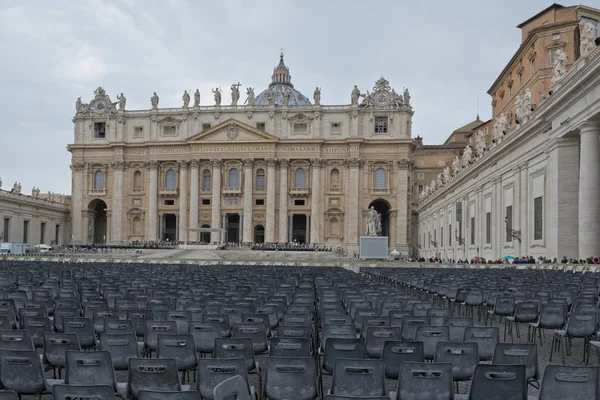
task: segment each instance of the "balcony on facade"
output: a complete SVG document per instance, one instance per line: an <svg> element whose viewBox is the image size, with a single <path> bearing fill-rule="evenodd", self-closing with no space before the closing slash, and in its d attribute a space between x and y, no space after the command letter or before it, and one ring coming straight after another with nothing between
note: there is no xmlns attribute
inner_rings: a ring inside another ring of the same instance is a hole
<svg viewBox="0 0 600 400"><path fill-rule="evenodd" d="M242 190L240 186L234 187L236 186L226 186L222 188L222 191L221 191L224 196L239 196L242 194Z"/></svg>
<svg viewBox="0 0 600 400"><path fill-rule="evenodd" d="M138 188L130 188L130 193L133 194L143 194L144 192L144 188L136 187Z"/></svg>
<svg viewBox="0 0 600 400"><path fill-rule="evenodd" d="M289 192L290 196L295 197L307 197L310 193L310 189L306 187L290 187Z"/></svg>
<svg viewBox="0 0 600 400"><path fill-rule="evenodd" d="M392 194L392 192L390 188L371 188L370 192L371 192L372 195L380 195L378 196L384 195L388 195Z"/></svg>
<svg viewBox="0 0 600 400"><path fill-rule="evenodd" d="M159 189L159 195L167 197L174 197L178 195L178 188L167 188L163 187Z"/></svg>
<svg viewBox="0 0 600 400"><path fill-rule="evenodd" d="M328 193L336 194L341 193L343 193L343 188L335 186L336 187L331 187L331 186L327 188Z"/></svg>
<svg viewBox="0 0 600 400"><path fill-rule="evenodd" d="M100 189L90 189L89 194L93 196L99 196L106 195L106 189L104 188Z"/></svg>

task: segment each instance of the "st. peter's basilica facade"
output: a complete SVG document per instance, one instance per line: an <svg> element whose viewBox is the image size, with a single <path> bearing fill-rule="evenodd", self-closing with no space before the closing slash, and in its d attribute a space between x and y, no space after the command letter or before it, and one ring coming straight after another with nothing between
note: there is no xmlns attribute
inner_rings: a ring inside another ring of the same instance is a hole
<svg viewBox="0 0 600 400"><path fill-rule="evenodd" d="M268 88L255 96L253 88L244 88L248 99L242 104L239 84L231 85L231 97L214 88L210 106L200 104L200 93L184 93L181 108L159 108L159 96L154 92L148 110L127 110L125 96L121 93L114 104L102 88L98 88L89 104L78 99L74 125L74 143L68 146L72 156L72 244L100 243L119 244L135 241L182 241L186 238L191 242L297 242L347 246L350 250L358 248L359 237L366 234L366 213L371 205L382 215L381 235L389 237L389 246L407 254L411 243L412 158L415 142L411 137L412 107L408 90L397 93L383 77L376 81L374 87L362 94L356 86L348 90L350 105L321 105L321 88L316 87L311 100L294 88L282 54ZM220 228L225 232L198 232L188 228Z"/></svg>

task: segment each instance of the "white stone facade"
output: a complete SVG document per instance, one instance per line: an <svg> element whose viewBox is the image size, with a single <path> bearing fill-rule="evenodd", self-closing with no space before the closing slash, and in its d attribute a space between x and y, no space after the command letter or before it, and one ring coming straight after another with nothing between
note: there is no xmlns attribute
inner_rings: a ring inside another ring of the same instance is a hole
<svg viewBox="0 0 600 400"><path fill-rule="evenodd" d="M422 198L418 206L418 246L420 256L456 259L470 259L477 256L495 260L507 255L559 258L577 258L600 257L600 48L596 48L591 54L576 61L571 71L561 79L561 84L540 104L528 109L526 118L508 129L505 136L500 131L495 143L489 143L484 154L458 169L458 173Z"/></svg>

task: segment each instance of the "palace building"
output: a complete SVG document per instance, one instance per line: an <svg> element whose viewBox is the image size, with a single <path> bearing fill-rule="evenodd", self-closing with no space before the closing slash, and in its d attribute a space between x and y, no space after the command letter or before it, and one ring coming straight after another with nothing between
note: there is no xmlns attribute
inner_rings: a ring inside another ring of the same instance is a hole
<svg viewBox="0 0 600 400"><path fill-rule="evenodd" d="M156 92L151 99L151 109L128 111L123 93L114 104L101 86L88 104L78 99L74 120L74 143L67 146L72 155L72 231L74 244L96 243L121 244L133 241L182 241L215 243L222 240L220 232L197 232L188 228L223 228L225 242L296 242L347 246L349 250L358 249L359 237L366 234L366 213L371 205L382 215L382 235L389 237L389 246L407 255L411 244L411 224L413 200L413 152L417 145L411 136L412 106L408 90L396 92L384 77L362 95L357 87L348 86L349 105L324 105L320 103L321 89L317 87L310 99L294 87L282 53L268 87L255 96L253 87L246 88L247 100L240 105L240 84L231 85L231 104L221 104L224 96L219 89L213 89L214 105L200 104L200 93L184 93L181 108L161 108Z"/></svg>

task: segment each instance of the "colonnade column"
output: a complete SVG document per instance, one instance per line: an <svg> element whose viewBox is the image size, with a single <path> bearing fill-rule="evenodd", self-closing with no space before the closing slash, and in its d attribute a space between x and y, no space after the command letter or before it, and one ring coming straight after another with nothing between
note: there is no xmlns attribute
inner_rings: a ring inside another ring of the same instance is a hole
<svg viewBox="0 0 600 400"><path fill-rule="evenodd" d="M217 228L221 228L221 169L222 161L218 159L211 160L213 168L212 171L212 197L211 204L212 202L211 228L215 229ZM211 242L221 242L221 232L211 232Z"/></svg>
<svg viewBox="0 0 600 400"><path fill-rule="evenodd" d="M84 223L82 214L87 208L83 203L83 193L85 189L83 181L83 172L85 164L80 162L76 162L71 165L71 169L73 174L73 185L74 189L72 195L72 206L71 210L72 220L72 229L71 233L72 237L68 244L84 244L86 241L84 235L87 235L87 224L84 229L83 223Z"/></svg>
<svg viewBox="0 0 600 400"><path fill-rule="evenodd" d="M357 251L359 242L359 221L362 217L362 213L359 209L360 194L359 179L359 172L361 161L359 158L350 158L345 162L349 170L348 186L347 190L348 196L348 225L347 242L349 246L353 246L353 251Z"/></svg>
<svg viewBox="0 0 600 400"><path fill-rule="evenodd" d="M147 165L149 172L149 201L147 218L148 218L147 231L146 240L153 241L157 240L157 229L158 195L158 161L149 161Z"/></svg>
<svg viewBox="0 0 600 400"><path fill-rule="evenodd" d="M123 172L125 165L122 161L116 161L111 163L111 168L113 172L112 197L113 195L112 214L112 219L110 241L113 244L121 244L123 228L122 224L123 194Z"/></svg>
<svg viewBox="0 0 600 400"><path fill-rule="evenodd" d="M267 178L266 217L265 238L265 242L270 243L275 242L275 203L276 199L275 182L275 173L276 159L266 159L267 163Z"/></svg>
<svg viewBox="0 0 600 400"><path fill-rule="evenodd" d="M243 242L252 242L252 216L253 184L253 159L243 159L244 177L244 187L243 200L242 239Z"/></svg>
<svg viewBox="0 0 600 400"><path fill-rule="evenodd" d="M310 229L310 243L320 243L320 231L322 219L322 216L319 209L321 197L320 184L320 177L321 159L311 159L312 171L311 194L311 211L312 219Z"/></svg>
<svg viewBox="0 0 600 400"><path fill-rule="evenodd" d="M407 256L409 250L407 234L407 227L410 223L408 211L410 199L408 192L408 176L409 160L403 159L398 161L397 201L396 235L395 245L398 251Z"/></svg>
<svg viewBox="0 0 600 400"><path fill-rule="evenodd" d="M288 211L288 170L289 160L284 159L279 160L280 172L280 189L279 197L280 195L279 214L279 242L283 243L288 242L288 218L289 220Z"/></svg>
<svg viewBox="0 0 600 400"><path fill-rule="evenodd" d="M520 166L513 169L514 175L514 187L513 204L513 208L512 229L519 231L521 228L521 205L520 200L521 182ZM514 255L518 257L523 256L521 248L521 241L514 238L513 237L512 241L514 248Z"/></svg>
<svg viewBox="0 0 600 400"><path fill-rule="evenodd" d="M198 228L198 212L199 182L198 183L199 175L199 160L190 160L190 179L191 183L190 188L190 205L189 222L188 226L191 228ZM187 238L191 241L199 241L198 232L190 232Z"/></svg>
<svg viewBox="0 0 600 400"><path fill-rule="evenodd" d="M188 218L187 214L188 202L188 185L187 172L190 161L184 160L179 162L179 210L178 229L179 233L178 236L178 240L181 241L185 239L185 235L187 226Z"/></svg>
<svg viewBox="0 0 600 400"><path fill-rule="evenodd" d="M600 155L600 122L592 122L591 121L583 124L580 128L580 150L579 191L579 258L584 259L588 257L596 257L600 252Z"/></svg>

